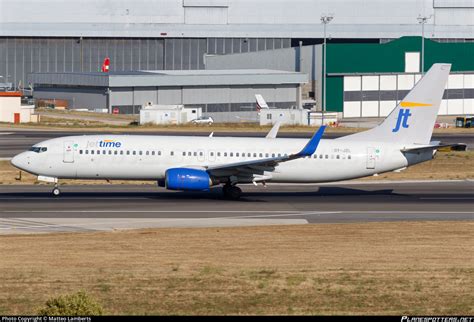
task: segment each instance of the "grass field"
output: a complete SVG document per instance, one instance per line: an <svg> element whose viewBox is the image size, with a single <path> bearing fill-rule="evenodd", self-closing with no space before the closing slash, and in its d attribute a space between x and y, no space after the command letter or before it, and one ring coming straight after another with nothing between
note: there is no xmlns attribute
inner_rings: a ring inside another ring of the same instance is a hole
<svg viewBox="0 0 474 322"><path fill-rule="evenodd" d="M232 123L216 123L210 126L206 125L194 125L189 123L178 125L131 125L128 123L138 120L138 115L111 114L66 110L40 110L38 112L43 113L40 123L22 124L17 124L1 123L2 127L11 128L46 129L52 130L70 131L76 131L80 130L85 132L90 131L118 132L125 131L129 132L138 131L147 131L151 132L168 131L218 132L268 132L272 126L260 126L259 124L250 122ZM340 133L351 133L366 130L363 122L360 122L361 127L328 127L325 132ZM282 126L279 132L306 132L310 133L314 132L317 128L305 126L298 125L294 126ZM474 133L473 129L454 128L440 128L434 129L434 133Z"/></svg>
<svg viewBox="0 0 474 322"><path fill-rule="evenodd" d="M434 160L413 166L399 173L389 172L375 177L374 176L357 180L367 180L371 181L378 180L436 180L440 179L449 180L470 179L474 178L474 151L458 152L439 152ZM0 184L38 184L36 177L25 172L21 171L21 180L19 180L20 176L20 171L12 166L9 161L0 161ZM61 184L104 184L108 181L102 180L61 180ZM133 184L155 184L155 182L145 181L109 181L113 184L122 184L126 183Z"/></svg>
<svg viewBox="0 0 474 322"><path fill-rule="evenodd" d="M121 231L105 233L60 234L0 236L0 314L11 315L35 314L37 308L52 296L84 290L99 301L108 314L348 314L435 315L474 315L474 255L473 222L396 222L390 223L334 224L232 228L199 228Z"/></svg>

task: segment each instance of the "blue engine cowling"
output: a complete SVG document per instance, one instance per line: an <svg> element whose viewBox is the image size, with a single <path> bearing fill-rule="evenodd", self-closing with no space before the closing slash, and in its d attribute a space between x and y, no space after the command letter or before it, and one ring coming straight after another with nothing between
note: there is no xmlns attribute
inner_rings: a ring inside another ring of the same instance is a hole
<svg viewBox="0 0 474 322"><path fill-rule="evenodd" d="M196 191L203 190L207 190L211 187L212 182L209 175L206 171L196 169L188 168L173 168L167 170L165 176L165 180L166 188L172 190L192 190Z"/></svg>

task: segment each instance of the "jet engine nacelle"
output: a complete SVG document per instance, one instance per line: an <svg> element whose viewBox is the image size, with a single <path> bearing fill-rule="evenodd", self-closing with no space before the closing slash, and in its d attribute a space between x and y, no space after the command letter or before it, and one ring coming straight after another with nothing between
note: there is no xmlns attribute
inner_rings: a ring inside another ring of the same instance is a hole
<svg viewBox="0 0 474 322"><path fill-rule="evenodd" d="M189 168L173 168L167 170L165 176L165 184L167 189L172 190L188 190L197 191L208 190L212 184L212 180L207 172L202 170Z"/></svg>

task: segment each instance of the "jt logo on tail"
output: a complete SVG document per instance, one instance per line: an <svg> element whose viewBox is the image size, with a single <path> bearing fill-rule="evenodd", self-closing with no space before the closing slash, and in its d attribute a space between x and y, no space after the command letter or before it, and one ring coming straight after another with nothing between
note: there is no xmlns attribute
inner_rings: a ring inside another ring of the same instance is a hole
<svg viewBox="0 0 474 322"><path fill-rule="evenodd" d="M394 129L392 129L392 132L397 132L400 130L400 126L404 127L402 128L407 128L409 127L408 123L408 119L412 114L410 113L410 109L400 109L399 112L396 125Z"/></svg>

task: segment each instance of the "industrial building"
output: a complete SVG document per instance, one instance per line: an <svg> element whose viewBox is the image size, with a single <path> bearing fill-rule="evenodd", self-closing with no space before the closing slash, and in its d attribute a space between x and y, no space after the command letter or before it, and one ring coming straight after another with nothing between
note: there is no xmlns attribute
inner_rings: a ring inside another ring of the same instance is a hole
<svg viewBox="0 0 474 322"><path fill-rule="evenodd" d="M11 123L35 123L39 121L39 115L35 114L34 111L35 106L22 101L20 92L6 91L0 91L0 122Z"/></svg>
<svg viewBox="0 0 474 322"><path fill-rule="evenodd" d="M381 44L328 43L327 47L326 72L326 111L342 113L343 118L360 117L385 117L408 92L420 78L423 71L427 71L434 63L440 62L453 64L439 115L465 115L474 114L474 43L452 43L440 42L424 39L424 62L422 58L422 37L404 37ZM247 53L209 57L207 67L211 69L230 68L270 68L307 73L310 77L311 82L304 86L303 98L313 97L318 110L323 110L323 55L322 44L252 53Z"/></svg>
<svg viewBox="0 0 474 322"><path fill-rule="evenodd" d="M470 0L416 0L410 1L378 0L300 0L296 2L283 0L178 0L126 1L98 0L66 1L0 0L1 15L0 26L0 82L10 84L15 88L23 89L31 86L28 75L34 73L93 73L99 71L103 57L110 57L110 73L155 70L184 70L243 69L250 68L280 70L309 74L310 82L303 85L303 99L314 100L318 108L322 108L322 50L320 44L327 39L327 109L339 112L346 116L383 116L388 108L412 81L402 76L384 77L408 73L405 68L405 52L412 51L420 53L420 38L411 38L423 34L427 38L425 68L440 58L450 58L456 73L468 74L474 70L465 57L472 57L474 36L474 2ZM463 88L459 87L460 77L452 79L456 87L446 93L448 99L458 99L462 90L462 109L458 101L443 108L447 114L470 112L470 76L462 76ZM247 53L245 64L223 66L217 59ZM401 85L390 89L386 97L384 80ZM285 58L274 64L268 64L277 53ZM321 22L321 17L333 17L326 25ZM455 62L461 50L462 65ZM375 90L376 79L368 76L378 76L380 83ZM413 81L421 74L421 70L413 74ZM126 103L134 111L135 101ZM359 91L357 85L357 77L361 77ZM395 49L396 55L389 52L387 48ZM441 47L442 55L434 54ZM422 59L413 54L410 59ZM235 109L229 101L229 110ZM202 112L209 113L207 105ZM384 54L388 57L384 67Z"/></svg>
<svg viewBox="0 0 474 322"><path fill-rule="evenodd" d="M406 36L421 35L421 26L416 18L420 15L426 17L425 36L436 41L467 42L474 38L474 2L470 0L415 0L402 2L395 0L300 0L296 2L284 0L138 0L115 1L111 0L76 0L68 1L0 0L0 75L4 81L13 83L15 87L27 87L27 74L35 72L96 72L105 56L111 58L110 71L151 70L174 70L205 69L207 55L218 55L295 47L303 40L303 45L323 43L323 25L320 20L320 16L330 14L335 17L327 26L327 36L330 43L348 42L355 43L378 43Z"/></svg>
<svg viewBox="0 0 474 322"><path fill-rule="evenodd" d="M211 71L205 70L183 71L150 71L95 73L33 73L30 80L34 85L34 97L37 101L44 100L58 99L69 102L67 108L98 110L107 109L110 113L131 114L138 114L142 106L151 104L168 105L183 105L187 107L201 107L204 115L211 116L218 122L235 122L246 116L256 118L255 99L255 94L262 94L271 105L286 108L298 106L300 98L300 84L308 82L308 76L303 73L296 72L254 69L250 70L221 70Z"/></svg>

